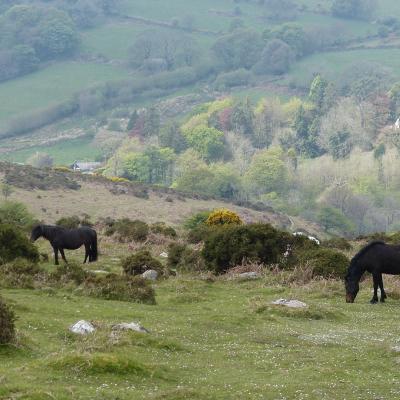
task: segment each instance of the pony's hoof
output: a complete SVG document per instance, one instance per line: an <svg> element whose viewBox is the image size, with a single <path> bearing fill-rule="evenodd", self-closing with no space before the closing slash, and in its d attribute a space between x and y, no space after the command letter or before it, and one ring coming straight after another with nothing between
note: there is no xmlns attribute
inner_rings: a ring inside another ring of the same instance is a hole
<svg viewBox="0 0 400 400"><path fill-rule="evenodd" d="M370 302L370 304L377 304L378 302L378 300L376 299L372 299Z"/></svg>
<svg viewBox="0 0 400 400"><path fill-rule="evenodd" d="M381 298L380 301L381 303L385 303L385 298Z"/></svg>

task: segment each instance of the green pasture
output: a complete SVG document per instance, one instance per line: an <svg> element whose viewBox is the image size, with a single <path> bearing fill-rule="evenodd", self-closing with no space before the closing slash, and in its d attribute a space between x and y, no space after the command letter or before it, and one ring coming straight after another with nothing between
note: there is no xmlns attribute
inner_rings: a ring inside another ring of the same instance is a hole
<svg viewBox="0 0 400 400"><path fill-rule="evenodd" d="M333 81L337 81L345 70L358 63L367 62L377 63L387 68L394 78L400 78L400 49L367 49L365 50L357 50L337 52L329 52L316 54L302 60L294 65L288 75L287 81L293 81L299 84L303 84L307 85L314 75L318 73Z"/></svg>
<svg viewBox="0 0 400 400"><path fill-rule="evenodd" d="M101 151L93 145L91 137L83 137L82 138L72 139L60 141L48 146L34 146L6 154L0 154L0 159L15 162L24 163L31 156L38 152L43 152L52 156L56 165L67 165L71 164L76 160L86 160L93 161L97 156L101 155Z"/></svg>
<svg viewBox="0 0 400 400"><path fill-rule="evenodd" d="M356 303L351 305L344 302L343 283L338 281L314 281L303 286L279 283L271 272L261 279L250 281L215 280L185 275L155 283L157 305L146 305L81 297L72 289L0 290L17 314L18 345L0 347L0 399L150 399L178 400L183 399L242 399L379 400L392 400L400 396L400 356L394 348L400 345L398 330L399 299L389 298L386 304L369 305L371 281L365 281ZM89 268L119 271L119 260L126 252L122 245L100 242L102 254L99 262ZM85 338L68 333L68 326L82 319L95 321L97 332ZM111 326L116 323L137 321L150 330L149 334L127 333L111 334ZM307 309L291 310L269 304L278 298L294 298L308 303ZM82 254L68 252L67 258L81 260ZM44 266L49 269L55 268L49 263Z"/></svg>
<svg viewBox="0 0 400 400"><path fill-rule="evenodd" d="M115 66L92 63L74 62L55 63L44 69L17 79L11 80L0 84L0 123L4 122L13 117L29 112L47 107L55 103L67 100L74 94L92 86L114 80L125 79L128 75L126 70Z"/></svg>

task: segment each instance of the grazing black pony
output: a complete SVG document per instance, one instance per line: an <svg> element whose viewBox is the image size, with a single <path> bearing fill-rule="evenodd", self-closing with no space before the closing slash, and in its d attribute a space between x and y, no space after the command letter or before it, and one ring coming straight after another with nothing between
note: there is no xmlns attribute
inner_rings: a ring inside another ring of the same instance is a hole
<svg viewBox="0 0 400 400"><path fill-rule="evenodd" d="M60 226L42 225L35 226L31 233L31 241L36 241L38 238L43 237L48 240L53 248L55 257L55 265L59 265L58 258L58 250L66 263L67 261L64 253L64 249L73 250L80 248L83 244L85 247L85 255L84 264L88 260L91 262L97 261L98 256L97 245L97 235L96 231L89 227L82 227L75 229L67 229Z"/></svg>
<svg viewBox="0 0 400 400"><path fill-rule="evenodd" d="M378 302L377 290L379 285L381 296L380 301L384 303L386 296L383 286L382 274L400 275L400 246L388 245L380 241L375 241L362 248L353 258L350 263L347 274L345 278L346 296L346 302L353 303L359 290L359 282L363 274L367 271L371 273L373 277L374 294L371 303L373 304Z"/></svg>

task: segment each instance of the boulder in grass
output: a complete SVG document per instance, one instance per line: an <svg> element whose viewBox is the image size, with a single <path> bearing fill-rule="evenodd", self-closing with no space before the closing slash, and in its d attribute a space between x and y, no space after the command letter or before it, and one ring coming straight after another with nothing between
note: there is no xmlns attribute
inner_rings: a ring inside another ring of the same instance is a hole
<svg viewBox="0 0 400 400"><path fill-rule="evenodd" d="M239 278L242 279L256 279L260 278L260 275L256 272L246 272L238 275Z"/></svg>
<svg viewBox="0 0 400 400"><path fill-rule="evenodd" d="M307 304L303 302L296 300L279 299L277 300L272 302L273 305L278 305L285 306L291 308L306 308L307 306Z"/></svg>
<svg viewBox="0 0 400 400"><path fill-rule="evenodd" d="M70 327L69 330L73 333L82 335L86 335L94 332L95 331L95 327L89 322L84 320L80 320L82 321L79 321Z"/></svg>
<svg viewBox="0 0 400 400"><path fill-rule="evenodd" d="M135 322L130 322L132 323L121 323L113 326L112 329L121 331L126 330L134 331L142 333L150 333L148 330L139 324Z"/></svg>
<svg viewBox="0 0 400 400"><path fill-rule="evenodd" d="M154 281L156 281L158 277L158 272L155 270L146 270L142 275L143 278L146 279Z"/></svg>

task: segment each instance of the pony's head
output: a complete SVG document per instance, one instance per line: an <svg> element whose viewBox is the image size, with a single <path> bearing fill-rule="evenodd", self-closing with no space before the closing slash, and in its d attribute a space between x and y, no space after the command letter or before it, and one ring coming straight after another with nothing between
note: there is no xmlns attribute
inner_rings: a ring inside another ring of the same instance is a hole
<svg viewBox="0 0 400 400"><path fill-rule="evenodd" d="M359 291L359 279L356 278L358 277L351 276L348 274L345 278L346 298L346 302L349 303L354 303L354 301Z"/></svg>
<svg viewBox="0 0 400 400"><path fill-rule="evenodd" d="M36 225L32 230L30 240L33 242L37 240L37 239L43 235L43 226L41 225Z"/></svg>

